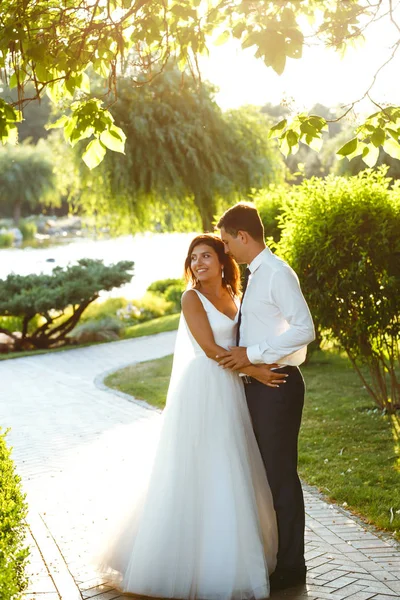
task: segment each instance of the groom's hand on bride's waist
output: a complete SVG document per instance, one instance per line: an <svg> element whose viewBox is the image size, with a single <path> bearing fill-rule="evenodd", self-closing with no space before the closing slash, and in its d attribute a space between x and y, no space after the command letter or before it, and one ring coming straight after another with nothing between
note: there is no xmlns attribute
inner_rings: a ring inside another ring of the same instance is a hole
<svg viewBox="0 0 400 600"><path fill-rule="evenodd" d="M221 352L216 357L221 367L226 368L233 370L239 370L243 369L252 365L253 364L249 361L245 347L229 347L229 351Z"/></svg>

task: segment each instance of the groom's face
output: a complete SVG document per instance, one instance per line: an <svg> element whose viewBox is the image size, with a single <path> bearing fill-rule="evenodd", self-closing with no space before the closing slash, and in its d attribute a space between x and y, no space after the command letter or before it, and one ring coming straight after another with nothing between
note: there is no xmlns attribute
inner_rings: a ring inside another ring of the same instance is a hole
<svg viewBox="0 0 400 600"><path fill-rule="evenodd" d="M244 255L246 249L243 243L242 237L239 231L236 237L226 232L222 226L220 232L222 242L223 241L226 254L230 254L238 263L246 263L247 261Z"/></svg>

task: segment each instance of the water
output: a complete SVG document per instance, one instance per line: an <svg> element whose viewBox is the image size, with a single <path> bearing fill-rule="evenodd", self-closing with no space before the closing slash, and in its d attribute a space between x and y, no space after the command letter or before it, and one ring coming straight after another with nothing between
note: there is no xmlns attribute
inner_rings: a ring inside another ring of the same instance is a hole
<svg viewBox="0 0 400 600"><path fill-rule="evenodd" d="M190 242L196 234L192 233L168 233L162 234L147 233L104 240L95 241L82 239L47 248L26 248L22 249L14 248L0 250L0 279L4 279L11 272L23 275L34 273L41 273L50 274L55 266L65 267L81 258L103 259L105 264L109 264L124 260L131 260L135 263L133 280L129 283L102 296L115 297L122 296L132 299L141 297L150 283L158 279L182 277L184 261Z"/></svg>

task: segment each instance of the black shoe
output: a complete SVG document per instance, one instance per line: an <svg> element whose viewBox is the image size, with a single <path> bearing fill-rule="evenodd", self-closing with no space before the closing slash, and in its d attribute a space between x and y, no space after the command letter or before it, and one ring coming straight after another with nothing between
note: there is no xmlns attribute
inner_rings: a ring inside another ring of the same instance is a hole
<svg viewBox="0 0 400 600"><path fill-rule="evenodd" d="M281 590L297 586L304 585L306 582L306 567L298 569L277 569L270 577L270 590L273 591Z"/></svg>

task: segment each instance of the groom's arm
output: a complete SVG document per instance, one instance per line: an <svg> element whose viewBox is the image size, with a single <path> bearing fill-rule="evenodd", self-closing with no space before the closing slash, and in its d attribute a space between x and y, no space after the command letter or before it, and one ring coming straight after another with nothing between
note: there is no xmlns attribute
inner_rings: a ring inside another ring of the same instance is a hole
<svg viewBox="0 0 400 600"><path fill-rule="evenodd" d="M248 347L246 351L248 360L253 364L268 364L282 361L285 357L302 349L315 339L315 333L312 318L308 306L302 293L297 275L288 265L274 272L271 282L271 299L288 325L287 329L278 335L268 337L259 343Z"/></svg>
<svg viewBox="0 0 400 600"><path fill-rule="evenodd" d="M285 357L307 346L315 337L314 327L309 309L300 288L297 276L289 266L275 272L272 279L271 299L278 308L282 316L288 324L288 328L279 335L270 336L259 343L248 347L234 347L222 355L221 366L236 370L241 370L251 365L270 364L284 361Z"/></svg>

